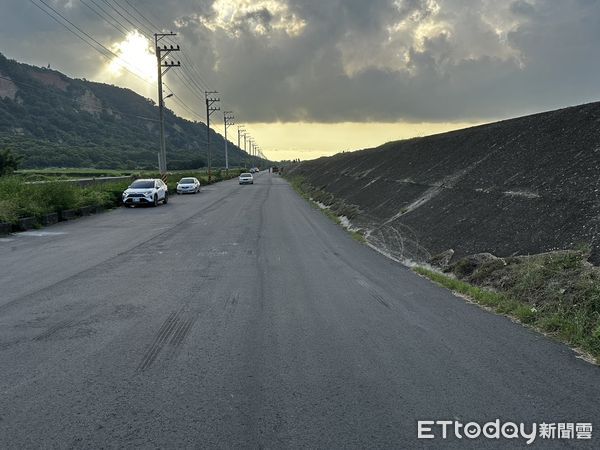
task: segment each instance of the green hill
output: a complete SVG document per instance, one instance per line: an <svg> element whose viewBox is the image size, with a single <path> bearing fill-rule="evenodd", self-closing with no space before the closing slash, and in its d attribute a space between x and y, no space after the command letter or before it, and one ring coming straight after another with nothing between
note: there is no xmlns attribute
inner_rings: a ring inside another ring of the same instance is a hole
<svg viewBox="0 0 600 450"><path fill-rule="evenodd" d="M127 169L156 169L159 146L158 109L154 102L127 89L105 84L70 78L57 71L23 64L6 58L0 54L0 148L9 149L23 158L20 167L25 168L64 167L89 167ZM168 168L173 170L198 168L205 166L207 152L205 124L182 119L166 109L165 120ZM224 138L211 130L212 166L224 166ZM232 143L229 147L230 166L241 165L250 157Z"/></svg>

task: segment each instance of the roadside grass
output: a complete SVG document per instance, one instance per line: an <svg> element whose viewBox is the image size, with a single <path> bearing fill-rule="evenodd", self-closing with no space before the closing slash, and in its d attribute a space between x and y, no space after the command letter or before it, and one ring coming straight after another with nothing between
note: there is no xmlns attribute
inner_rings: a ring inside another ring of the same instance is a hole
<svg viewBox="0 0 600 450"><path fill-rule="evenodd" d="M0 177L0 222L16 224L20 218L33 217L39 220L46 214L88 206L99 206L105 208L109 208L117 205L122 191L129 183L116 183L100 184L88 187L80 187L71 183L55 182L40 184L27 184L19 177Z"/></svg>
<svg viewBox="0 0 600 450"><path fill-rule="evenodd" d="M351 230L347 230L351 235L352 238L358 242L362 244L366 244L368 242L367 241L364 235L359 231Z"/></svg>
<svg viewBox="0 0 600 450"><path fill-rule="evenodd" d="M473 301L498 313L507 315L543 333L561 340L590 355L596 362L600 362L600 268L593 266L587 262L588 252L573 250L521 257L514 257L485 262L472 273L461 279L456 278L461 272L461 261L450 267L451 274L442 273L423 267L413 268L416 272L451 290L464 295Z"/></svg>
<svg viewBox="0 0 600 450"><path fill-rule="evenodd" d="M34 217L39 224L46 214L89 206L96 206L104 208L111 208L120 205L122 192L128 187L131 181L124 181L94 184L83 188L77 184L54 179L48 183L31 184L25 181L23 176L15 175L0 177L0 223L7 223L16 225L21 218ZM168 185L171 193L175 193L177 180L184 177L197 177L203 185L208 184L208 175L204 172L180 172L170 174ZM228 176L225 170L216 170L212 175L212 183L236 177L242 172L238 169L231 169ZM137 176L150 177L159 177L158 173L149 172Z"/></svg>
<svg viewBox="0 0 600 450"><path fill-rule="evenodd" d="M340 217L344 216L348 219L355 217L359 211L354 205L349 205L336 199L333 195L325 191L316 188L307 183L302 176L286 176L292 187L299 195L310 203L313 207L317 208L325 215L335 223L343 227L351 236L356 241L363 244L367 243L366 239L360 230L352 230L345 227ZM319 204L327 206L324 208L319 206Z"/></svg>
<svg viewBox="0 0 600 450"><path fill-rule="evenodd" d="M83 168L45 168L43 169L22 169L15 172L15 176L20 176L25 181L33 182L38 181L47 181L68 180L82 178L96 178L126 176L131 176L137 178L156 177L160 174L155 170L127 170L105 169ZM168 171L172 178L178 178L188 176L194 176L198 178L206 184L208 179L207 173L207 169L193 170ZM212 171L213 178L219 181L226 179L226 170L218 168ZM239 175L243 170L239 168L230 168L230 177Z"/></svg>
<svg viewBox="0 0 600 450"><path fill-rule="evenodd" d="M108 177L131 176L141 176L141 171L132 171L108 169L69 168L58 169L56 168L46 168L44 169L25 169L17 170L13 175L20 177L23 181L30 182L55 181L65 181L86 178L101 178Z"/></svg>

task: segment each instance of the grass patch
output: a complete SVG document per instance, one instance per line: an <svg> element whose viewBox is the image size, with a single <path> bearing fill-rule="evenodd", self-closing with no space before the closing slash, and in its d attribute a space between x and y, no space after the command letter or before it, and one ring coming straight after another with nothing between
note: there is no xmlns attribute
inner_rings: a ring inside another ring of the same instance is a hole
<svg viewBox="0 0 600 450"><path fill-rule="evenodd" d="M348 231L353 239L362 244L366 244L368 242L367 241L365 237L360 231L348 230Z"/></svg>
<svg viewBox="0 0 600 450"><path fill-rule="evenodd" d="M451 267L452 276L420 267L413 269L418 273L447 288L467 296L474 301L499 313L508 315L545 333L553 336L592 355L596 360L600 362L600 268L593 266L587 262L588 252L575 250L555 252L539 255L490 260L483 263L464 279L458 279L464 271L464 263L460 261Z"/></svg>

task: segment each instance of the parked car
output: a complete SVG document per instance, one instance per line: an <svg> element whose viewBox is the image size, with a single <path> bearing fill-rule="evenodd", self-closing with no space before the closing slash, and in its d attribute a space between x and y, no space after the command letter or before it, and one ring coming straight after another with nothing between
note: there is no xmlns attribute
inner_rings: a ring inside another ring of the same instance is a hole
<svg viewBox="0 0 600 450"><path fill-rule="evenodd" d="M239 183L240 185L245 184L253 184L253 175L250 173L242 173L239 177Z"/></svg>
<svg viewBox="0 0 600 450"><path fill-rule="evenodd" d="M258 173L259 171L260 170L256 167L254 167L250 169L250 173Z"/></svg>
<svg viewBox="0 0 600 450"><path fill-rule="evenodd" d="M200 188L200 183L198 179L194 177L189 177L187 178L183 178L177 183L176 192L178 194L192 193L193 194L200 192L201 186Z"/></svg>
<svg viewBox="0 0 600 450"><path fill-rule="evenodd" d="M122 194L122 201L124 205L128 207L137 205L148 204L155 206L161 201L166 205L168 201L168 186L160 179L138 179L131 184Z"/></svg>

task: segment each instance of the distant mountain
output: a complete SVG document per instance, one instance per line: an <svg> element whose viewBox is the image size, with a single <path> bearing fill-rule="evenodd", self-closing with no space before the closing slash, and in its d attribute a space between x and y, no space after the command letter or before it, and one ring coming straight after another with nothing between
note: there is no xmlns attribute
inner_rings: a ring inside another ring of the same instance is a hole
<svg viewBox="0 0 600 450"><path fill-rule="evenodd" d="M127 89L105 84L70 78L57 71L27 65L8 59L0 54L0 149L7 148L23 157L21 168L61 167L84 167L142 169L156 169L159 146L158 108L155 103ZM198 168L207 164L206 124L182 119L166 109L165 120L168 168L172 170ZM211 130L212 165L216 167L225 165L223 137ZM229 148L230 166L240 165L250 158L232 142Z"/></svg>

